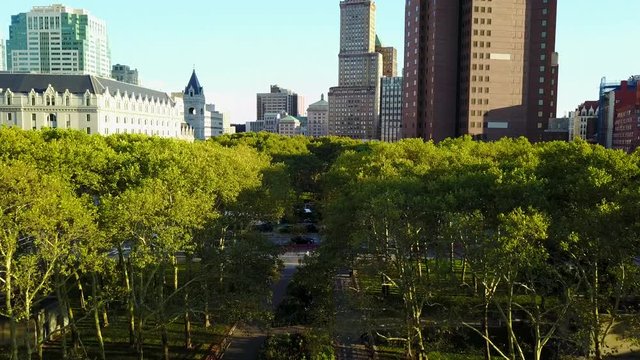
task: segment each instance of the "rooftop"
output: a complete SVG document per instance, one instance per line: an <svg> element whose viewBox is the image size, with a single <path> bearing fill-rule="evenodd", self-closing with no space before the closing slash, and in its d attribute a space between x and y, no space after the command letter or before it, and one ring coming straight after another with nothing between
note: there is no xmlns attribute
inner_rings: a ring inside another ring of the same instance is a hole
<svg viewBox="0 0 640 360"><path fill-rule="evenodd" d="M83 94L87 91L93 94L103 94L108 90L111 95L115 95L118 91L122 94L126 93L130 96L154 98L161 100L169 101L170 97L166 93L159 91L110 79L89 75L63 75L41 74L22 74L0 73L0 89L8 89L15 93L28 93L32 90L39 93L45 92L50 85L58 92L63 92L68 91L75 94Z"/></svg>

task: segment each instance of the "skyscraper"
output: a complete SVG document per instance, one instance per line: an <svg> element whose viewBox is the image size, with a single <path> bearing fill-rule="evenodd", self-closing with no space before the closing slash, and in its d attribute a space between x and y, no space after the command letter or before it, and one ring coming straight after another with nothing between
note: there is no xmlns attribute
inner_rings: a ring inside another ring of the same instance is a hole
<svg viewBox="0 0 640 360"><path fill-rule="evenodd" d="M86 74L95 75L107 78L111 76L111 66L106 25L104 21L92 16L85 10L66 7L62 5L50 5L52 6L34 7L27 13L22 13L12 16L9 39L7 43L7 67L9 71L18 72L32 72L58 74Z"/></svg>
<svg viewBox="0 0 640 360"><path fill-rule="evenodd" d="M376 34L376 44L375 51L379 53L383 56L383 71L382 76L387 77L397 77L397 49L393 47L385 47L381 42L378 36Z"/></svg>
<svg viewBox="0 0 640 360"><path fill-rule="evenodd" d="M0 39L0 71L5 71L6 69L6 53L5 48L6 44L4 39L1 36Z"/></svg>
<svg viewBox="0 0 640 360"><path fill-rule="evenodd" d="M555 37L557 0L488 1L480 0L406 0L404 97L403 131L405 137L417 137L439 141L449 137L469 134L478 139L492 140L505 136L526 136L533 141L541 141L549 119L555 117L557 93L558 59L555 50Z"/></svg>
<svg viewBox="0 0 640 360"><path fill-rule="evenodd" d="M265 114L277 114L283 112L285 112L293 116L299 116L299 99L298 94L290 90L282 88L277 85L271 85L269 93L257 93L257 120L264 120Z"/></svg>
<svg viewBox="0 0 640 360"><path fill-rule="evenodd" d="M341 26L339 64L339 86L331 88L329 94L329 134L366 140L371 139L379 139L379 109L380 79L382 72L382 55L375 51L375 2L371 0L342 0L340 4L341 12Z"/></svg>
<svg viewBox="0 0 640 360"><path fill-rule="evenodd" d="M402 111L403 77L383 77L381 80L381 104L380 111L381 133L381 140L388 142L396 142L402 139Z"/></svg>

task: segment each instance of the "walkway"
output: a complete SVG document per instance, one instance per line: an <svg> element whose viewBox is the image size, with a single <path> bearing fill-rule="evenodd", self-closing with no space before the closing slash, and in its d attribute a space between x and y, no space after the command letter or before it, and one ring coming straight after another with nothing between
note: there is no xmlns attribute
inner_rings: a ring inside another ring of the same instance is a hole
<svg viewBox="0 0 640 360"><path fill-rule="evenodd" d="M268 335L265 330L252 325L240 325L234 334L232 338L230 346L223 356L223 360L256 360L259 354L260 348ZM273 296L272 303L275 310L285 296L287 287L300 264L300 260L304 257L305 252L289 252L282 255L280 258L284 263L284 268L281 274L281 278L273 287Z"/></svg>

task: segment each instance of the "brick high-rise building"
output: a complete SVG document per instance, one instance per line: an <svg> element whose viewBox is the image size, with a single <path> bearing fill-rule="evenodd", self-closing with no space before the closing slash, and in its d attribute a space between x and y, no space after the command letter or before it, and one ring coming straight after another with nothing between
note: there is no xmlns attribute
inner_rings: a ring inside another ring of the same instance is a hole
<svg viewBox="0 0 640 360"><path fill-rule="evenodd" d="M385 47L381 42L378 36L376 34L376 40L375 51L383 55L383 70L382 77L397 77L397 49L393 47Z"/></svg>
<svg viewBox="0 0 640 360"><path fill-rule="evenodd" d="M380 80L382 73L382 54L375 52L375 19L376 9L375 2L371 0L343 0L340 2L341 14L340 50L339 59L339 86L331 88L329 92L329 134L364 140L379 139L379 120Z"/></svg>
<svg viewBox="0 0 640 360"><path fill-rule="evenodd" d="M558 61L555 51L555 39L557 0L450 0L446 1L426 0L406 0L403 131L405 137L417 137L438 141L450 137L469 134L478 139L492 140L505 136L526 136L533 141L541 141L549 119L556 116Z"/></svg>

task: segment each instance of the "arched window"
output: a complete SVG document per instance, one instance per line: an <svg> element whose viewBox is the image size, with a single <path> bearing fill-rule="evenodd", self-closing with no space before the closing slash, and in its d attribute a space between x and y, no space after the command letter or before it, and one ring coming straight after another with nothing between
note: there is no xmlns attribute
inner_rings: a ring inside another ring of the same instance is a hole
<svg viewBox="0 0 640 360"><path fill-rule="evenodd" d="M65 98L65 104L66 106L70 106L70 97L67 95Z"/></svg>
<svg viewBox="0 0 640 360"><path fill-rule="evenodd" d="M11 93L7 93L6 98L6 104L10 106L11 104L12 106L12 103L13 97Z"/></svg>
<svg viewBox="0 0 640 360"><path fill-rule="evenodd" d="M85 104L87 107L91 105L91 100L89 95L87 95L85 99Z"/></svg>
<svg viewBox="0 0 640 360"><path fill-rule="evenodd" d="M35 106L36 104L36 100L35 95L32 95L31 98L31 106Z"/></svg>
<svg viewBox="0 0 640 360"><path fill-rule="evenodd" d="M58 127L57 122L57 116L54 114L49 114L47 117L48 126L51 128L56 128Z"/></svg>
<svg viewBox="0 0 640 360"><path fill-rule="evenodd" d="M46 97L46 104L47 106L51 106L51 98L48 94Z"/></svg>
<svg viewBox="0 0 640 360"><path fill-rule="evenodd" d="M196 113L195 107L194 109L193 107L188 110L188 114L193 115L197 114Z"/></svg>

